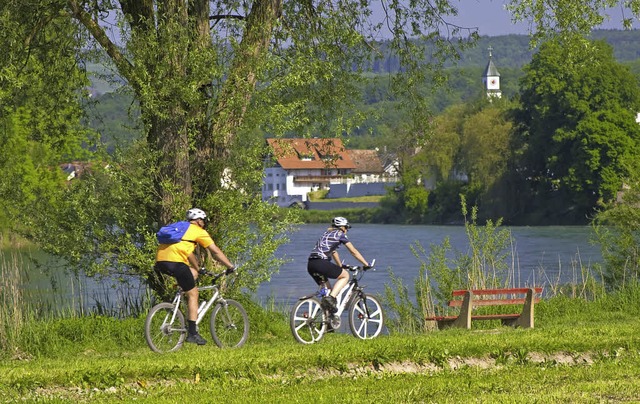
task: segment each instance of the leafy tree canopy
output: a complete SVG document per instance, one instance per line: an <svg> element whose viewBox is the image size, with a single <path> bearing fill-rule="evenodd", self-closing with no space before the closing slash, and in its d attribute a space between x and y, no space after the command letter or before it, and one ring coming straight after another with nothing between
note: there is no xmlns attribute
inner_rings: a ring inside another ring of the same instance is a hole
<svg viewBox="0 0 640 404"><path fill-rule="evenodd" d="M561 216L571 211L574 218L587 218L599 204L610 201L622 187L623 181L636 171L640 150L640 128L634 120L640 108L640 91L637 78L625 67L614 61L611 47L602 42L593 42L581 52L567 53L567 45L558 39L543 44L525 71L525 76L521 82L520 107L516 112L518 171L529 185L532 193L538 201L538 208L548 203L550 198L564 201L564 206L553 205L556 212L548 214Z"/></svg>
<svg viewBox="0 0 640 404"><path fill-rule="evenodd" d="M383 2L384 20L372 20L372 3L366 1L306 2L272 0L235 1L182 0L11 0L0 3L0 14L3 19L2 52L10 60L3 67L0 79L20 76L21 66L43 66L33 79L42 84L41 102L55 104L56 114L61 114L57 103L71 100L68 89L81 90L76 80L79 62L64 70L70 60L86 60L90 56L105 57L137 101L145 132L141 143L111 160L107 155L97 153L94 164L84 180L65 187L58 204L45 205L33 215L23 215L27 235L49 250L68 257L77 268L90 272L148 275L154 242L151 235L160 224L182 217L187 208L196 204L212 214L214 236L232 256L251 256L246 282L251 286L264 279L277 263L271 258L286 220L272 220L275 212L258 196L264 144L257 134L264 130L277 136L294 130L299 135L336 135L349 130L364 119L351 108L358 96L355 84L361 79L363 68L381 54L376 42L383 34L392 39L385 44L396 52L401 74L392 76L392 93L401 95L402 107L411 113L404 129L411 137L428 135L428 110L421 86L430 70L433 86L445 83L441 71L445 61L457 58L459 48L473 44L474 32L446 24L446 16L457 13L452 1ZM613 1L558 1L549 10L546 2L511 1L517 19L530 17L541 35L585 32L598 22L598 13ZM34 140L55 146L62 156L78 143L69 128L78 124L80 117L68 112L59 125L67 125L54 142L50 134ZM36 62L30 59L37 49L52 56ZM638 16L640 0L626 1ZM13 118L11 137L24 124ZM21 83L9 82L11 91L17 92ZM114 27L113 36L105 27Z"/></svg>

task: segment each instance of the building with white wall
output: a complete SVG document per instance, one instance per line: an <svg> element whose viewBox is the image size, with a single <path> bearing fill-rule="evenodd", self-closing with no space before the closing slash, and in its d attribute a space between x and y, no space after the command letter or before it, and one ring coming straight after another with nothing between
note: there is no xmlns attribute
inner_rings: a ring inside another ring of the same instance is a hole
<svg viewBox="0 0 640 404"><path fill-rule="evenodd" d="M337 180L349 175L356 166L339 138L296 138L294 139L266 139L272 153L265 167L265 174L262 192L262 200L275 202L280 206L289 206L302 204L308 201L307 194L312 191L328 189L332 180Z"/></svg>

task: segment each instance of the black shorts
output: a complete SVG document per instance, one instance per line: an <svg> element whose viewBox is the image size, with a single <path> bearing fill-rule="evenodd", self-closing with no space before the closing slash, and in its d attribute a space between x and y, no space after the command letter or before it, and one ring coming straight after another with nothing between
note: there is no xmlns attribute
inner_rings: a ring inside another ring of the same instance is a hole
<svg viewBox="0 0 640 404"><path fill-rule="evenodd" d="M342 268L341 268L330 260L324 259L308 259L308 267L307 269L309 274L313 279L319 285L327 280L327 278L331 279L335 279L339 277L342 272Z"/></svg>
<svg viewBox="0 0 640 404"><path fill-rule="evenodd" d="M189 266L181 262L158 261L155 265L155 268L158 272L169 275L175 278L182 291L187 292L195 287L195 281L193 275Z"/></svg>

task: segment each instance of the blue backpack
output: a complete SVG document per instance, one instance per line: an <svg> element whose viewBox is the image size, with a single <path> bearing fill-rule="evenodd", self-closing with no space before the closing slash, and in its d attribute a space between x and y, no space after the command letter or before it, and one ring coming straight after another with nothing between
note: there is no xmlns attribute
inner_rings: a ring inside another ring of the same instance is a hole
<svg viewBox="0 0 640 404"><path fill-rule="evenodd" d="M177 243L183 240L182 238L186 232L190 225L190 222L184 221L180 221L163 226L156 234L156 238L160 244L172 244ZM185 240L185 241L195 242L191 240Z"/></svg>

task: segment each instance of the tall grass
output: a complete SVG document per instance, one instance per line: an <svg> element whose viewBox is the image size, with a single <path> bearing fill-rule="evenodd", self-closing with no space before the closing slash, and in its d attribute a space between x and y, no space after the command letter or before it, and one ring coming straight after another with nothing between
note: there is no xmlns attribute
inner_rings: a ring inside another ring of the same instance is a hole
<svg viewBox="0 0 640 404"><path fill-rule="evenodd" d="M20 259L15 255L11 255L9 260L5 259L5 254L0 250L0 346L7 352L13 352L17 347L17 338L21 333L26 320L25 313L28 309L24 307L22 284L23 275L20 270L21 266L18 261Z"/></svg>
<svg viewBox="0 0 640 404"><path fill-rule="evenodd" d="M78 329L78 335L69 339L88 339L92 337L82 335L82 318L89 317L97 318L101 317L110 318L116 321L114 328L110 333L116 335L120 333L116 328L118 319L135 318L148 311L150 296L141 294L139 289L133 289L123 284L114 289L114 285L104 282L97 282L97 288L89 293L86 278L73 274L64 274L56 271L49 274L48 281L44 279L45 284L33 285L31 278L36 273L40 276L47 275L31 263L24 253L14 253L8 254L0 250L0 357L20 357L40 354L44 351L55 351L65 344L65 340L50 339L49 330L55 324L79 324L68 329Z"/></svg>
<svg viewBox="0 0 640 404"><path fill-rule="evenodd" d="M488 221L484 226L477 226L476 221L477 208L472 208L469 219L464 199L462 199L462 212L465 218L465 229L469 244L468 251L453 251L447 237L438 245L429 245L429 252L418 242L411 246L412 253L420 262L419 274L414 283L416 300L415 304L409 297L408 287L390 271L391 285L385 285L384 301L387 307L388 317L388 327L391 332L423 332L436 328L436 323L424 321L425 317L454 314L460 310L447 307L447 303L451 298L452 291L458 289L473 289L544 286L546 298L557 296L593 301L606 296L606 289L601 268L598 264L592 267L582 262L579 253L572 259L569 277L572 281L561 284L560 279L566 279L567 275L560 264L556 277L551 278L542 267L537 278L532 280L533 284L523 284L518 267L517 256L510 230L501 228L501 222ZM484 308L489 311L494 309Z"/></svg>

